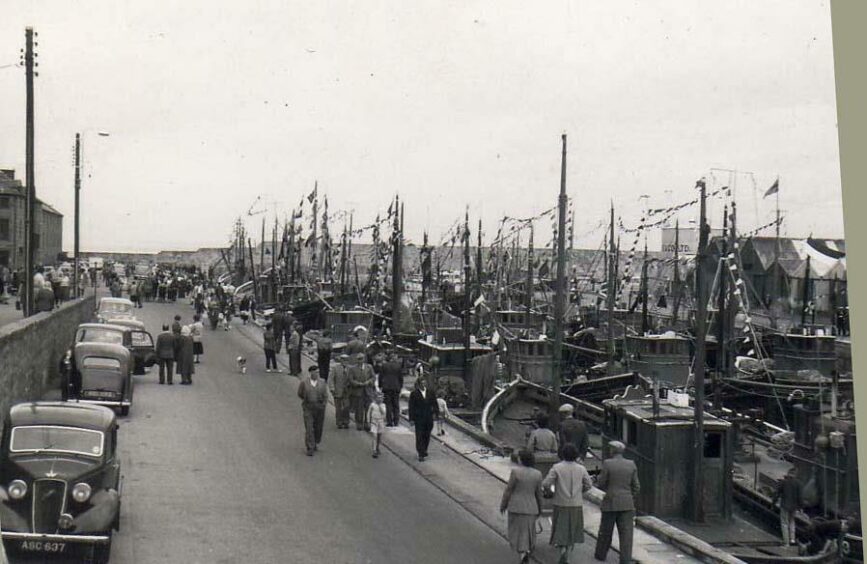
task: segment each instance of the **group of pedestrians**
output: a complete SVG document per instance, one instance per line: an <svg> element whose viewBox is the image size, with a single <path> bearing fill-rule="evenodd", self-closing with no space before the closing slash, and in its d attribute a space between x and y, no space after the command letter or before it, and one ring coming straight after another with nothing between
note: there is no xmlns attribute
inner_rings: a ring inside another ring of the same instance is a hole
<svg viewBox="0 0 867 564"><path fill-rule="evenodd" d="M162 326L162 331L157 337L155 347L159 368L159 384L173 385L173 377L176 372L181 378L180 385L192 385L192 376L195 372L194 365L199 363L203 350L202 338L203 326L200 315L195 313L192 324L186 325L181 324L182 319L180 315L175 315L173 322Z"/></svg>
<svg viewBox="0 0 867 564"><path fill-rule="evenodd" d="M535 547L544 496L552 499L553 511L550 544L557 547L560 553L559 563L566 563L575 544L584 543L583 494L593 487L594 483L582 462L586 451L580 432L575 433L575 424L567 424L566 435L578 440L565 441L558 450L560 461L553 465L545 477L535 466L535 452L527 448L518 452L519 466L513 469L501 500L500 510L508 514L508 536L511 547L520 554L521 562L528 562ZM620 563L632 563L632 546L635 512L634 501L640 490L637 468L634 462L624 457L625 445L617 440L607 444L611 455L604 462L594 485L605 492L601 506L602 513L594 556L597 560L605 561L610 548L614 527L618 530ZM534 444L542 437L558 439L549 429L542 427L542 432L535 433ZM564 425L572 419L567 416Z"/></svg>

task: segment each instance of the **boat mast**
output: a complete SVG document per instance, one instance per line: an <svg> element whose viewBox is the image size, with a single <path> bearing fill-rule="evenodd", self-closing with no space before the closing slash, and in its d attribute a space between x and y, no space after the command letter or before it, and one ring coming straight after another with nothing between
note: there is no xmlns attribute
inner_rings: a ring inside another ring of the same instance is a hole
<svg viewBox="0 0 867 564"><path fill-rule="evenodd" d="M465 213L464 236L463 235L464 250L463 262L464 278L464 290L463 294L464 301L463 332L463 377L465 382L468 381L470 370L470 315L471 301L470 286L471 280L470 249L469 244L470 236L468 218L468 206Z"/></svg>
<svg viewBox="0 0 867 564"><path fill-rule="evenodd" d="M640 298L642 302L642 316L641 333L646 334L650 331L649 323L648 300L648 252L646 236L645 237L645 241L643 259L642 272L641 293Z"/></svg>
<svg viewBox="0 0 867 564"><path fill-rule="evenodd" d="M393 335L399 331L400 323L400 310L402 285L401 274L402 267L401 263L402 257L401 244L402 238L400 214L401 206L399 196L395 196L394 209L393 238L392 239L393 246L392 255L392 333Z"/></svg>
<svg viewBox="0 0 867 564"><path fill-rule="evenodd" d="M423 245L421 255L422 286L421 291L421 298L420 305L423 307L426 302L426 295L427 287L430 281L430 259L429 255L430 251L428 247L428 235L427 231L424 231L423 236Z"/></svg>
<svg viewBox="0 0 867 564"><path fill-rule="evenodd" d="M477 241L476 264L478 291L478 296L483 296L483 274L482 270L483 266L482 259L482 221L480 217L478 223Z"/></svg>
<svg viewBox="0 0 867 564"><path fill-rule="evenodd" d="M528 339L532 325L531 313L533 294L533 273L534 251L534 245L533 241L534 235L534 231L532 221L530 224L530 234L527 260L527 264L525 304L526 308L525 323L525 327L527 334Z"/></svg>
<svg viewBox="0 0 867 564"><path fill-rule="evenodd" d="M721 402L719 381L727 368L727 355L728 347L726 341L728 312L727 305L727 278L729 270L726 266L726 257L728 253L728 247L726 237L728 230L728 206L724 205L723 234L720 241L719 279L717 307L717 337L718 345L716 373L712 381L713 406L714 412L719 413L722 407Z"/></svg>
<svg viewBox="0 0 867 564"><path fill-rule="evenodd" d="M614 312L616 285L615 255L614 226L614 208L612 201L610 212L610 237L608 249L607 298L607 352L608 360L606 370L608 376L613 375L613 363L615 354L613 325L614 323Z"/></svg>
<svg viewBox="0 0 867 564"><path fill-rule="evenodd" d="M565 272L566 266L565 261L566 249L565 244L566 198L566 160L567 136L563 133L562 140L561 175L558 205L559 209L557 248L557 278L556 293L554 305L554 334L552 374L552 384L550 410L551 415L550 420L554 422L553 426L555 430L559 427L559 395L561 384L562 355L563 343L563 325L565 309Z"/></svg>
<svg viewBox="0 0 867 564"><path fill-rule="evenodd" d="M801 325L803 328L806 324L806 320L807 310L809 306L810 288L810 258L809 254L806 261L806 265L803 282L803 287L802 298L803 304L801 314Z"/></svg>
<svg viewBox="0 0 867 564"><path fill-rule="evenodd" d="M316 250L318 245L317 238L318 210L318 181L315 181L314 193L313 210L312 232L313 254L311 265L315 270L314 277L314 281L321 276L321 256Z"/></svg>
<svg viewBox="0 0 867 564"><path fill-rule="evenodd" d="M673 302L672 321L672 327L676 330L678 318L678 312L680 304L681 294L681 287L679 263L679 219L677 219L675 227L674 270L674 278L673 282L674 290Z"/></svg>
<svg viewBox="0 0 867 564"><path fill-rule="evenodd" d="M709 228L706 222L706 186L704 178L697 182L697 186L700 190L700 205L699 242L696 256L695 279L697 306L694 367L695 377L695 396L694 405L695 425L693 466L692 501L693 517L696 522L705 522L703 499L704 485L703 468L704 446L705 440L704 431L705 371L705 342L707 301L705 285L703 278Z"/></svg>

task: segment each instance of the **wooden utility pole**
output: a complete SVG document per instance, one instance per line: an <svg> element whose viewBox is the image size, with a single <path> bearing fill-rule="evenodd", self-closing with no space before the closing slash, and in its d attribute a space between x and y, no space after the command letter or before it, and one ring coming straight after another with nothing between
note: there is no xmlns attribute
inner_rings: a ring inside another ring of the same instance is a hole
<svg viewBox="0 0 867 564"><path fill-rule="evenodd" d="M695 394L694 407L695 425L693 462L692 501L693 519L697 522L704 522L705 518L703 502L704 483L703 468L705 438L704 433L705 371L705 352L707 300L704 279L704 265L706 257L709 227L706 223L706 181L702 179L697 182L697 186L700 190L700 203L699 242L696 257L695 278L697 309L694 366L695 376Z"/></svg>
<svg viewBox="0 0 867 564"><path fill-rule="evenodd" d="M25 156L26 160L25 169L26 198L25 207L25 260L23 312L24 316L29 316L33 313L34 305L34 290L33 281L35 270L36 247L38 245L35 226L35 208L37 203L35 184L34 145L34 65L34 29L28 26L25 30L26 44L24 58L26 77L26 137Z"/></svg>
<svg viewBox="0 0 867 564"><path fill-rule="evenodd" d="M554 325L553 364L552 383L550 407L550 419L555 430L559 428L559 399L561 382L563 339L563 325L565 312L566 280L565 272L566 268L565 256L566 252L565 228L567 199L566 194L566 165L567 135L562 134L561 176L558 205L559 209L557 243L557 282L554 306Z"/></svg>
<svg viewBox="0 0 867 564"><path fill-rule="evenodd" d="M250 262L250 268L254 291L254 295L257 303L260 301L259 288L253 256L252 240L248 237L248 246Z"/></svg>
<svg viewBox="0 0 867 564"><path fill-rule="evenodd" d="M73 297L79 297L79 280L80 242L80 192L81 184L80 169L81 165L80 150L80 134L76 132L75 139L74 156L75 160L74 169L74 262Z"/></svg>

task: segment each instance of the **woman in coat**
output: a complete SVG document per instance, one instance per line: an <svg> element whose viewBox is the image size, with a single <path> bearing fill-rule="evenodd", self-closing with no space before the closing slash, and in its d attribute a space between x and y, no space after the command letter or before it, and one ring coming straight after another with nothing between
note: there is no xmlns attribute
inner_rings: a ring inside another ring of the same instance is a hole
<svg viewBox="0 0 867 564"><path fill-rule="evenodd" d="M535 547L536 535L536 520L541 515L542 499L542 485L543 477L540 471L534 468L534 456L532 452L522 448L517 455L521 465L512 469L508 482L501 501L500 512L508 512L508 522L507 535L511 547L521 555L521 564L529 562L531 554Z"/></svg>
<svg viewBox="0 0 867 564"><path fill-rule="evenodd" d="M203 336L203 325L200 314L196 313L193 318L194 322L190 327L193 344L194 363L197 364L200 362L200 357L203 353L202 334Z"/></svg>
<svg viewBox="0 0 867 564"><path fill-rule="evenodd" d="M592 481L585 467L577 462L578 450L574 444L568 442L562 449L563 460L552 467L542 483L543 491L554 486L552 527L550 544L559 548L560 552L559 564L568 563L568 557L575 543L584 542L582 494L592 488Z"/></svg>
<svg viewBox="0 0 867 564"><path fill-rule="evenodd" d="M191 377L194 372L194 343L191 334L191 330L189 326L184 326L181 330L181 334L177 351L177 370L181 377L181 385L192 385Z"/></svg>
<svg viewBox="0 0 867 564"><path fill-rule="evenodd" d="M428 447L435 419L438 414L438 406L436 396L432 390L427 389L423 378L417 378L415 388L410 395L408 409L408 417L414 426L416 439L416 447L419 461L424 461L428 454Z"/></svg>

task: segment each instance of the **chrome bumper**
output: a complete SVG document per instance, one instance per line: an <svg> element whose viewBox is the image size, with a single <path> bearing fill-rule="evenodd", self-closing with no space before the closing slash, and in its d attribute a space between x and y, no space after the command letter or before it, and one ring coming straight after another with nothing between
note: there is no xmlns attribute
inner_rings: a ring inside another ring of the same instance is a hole
<svg viewBox="0 0 867 564"><path fill-rule="evenodd" d="M106 535L83 535L61 534L49 534L2 531L0 535L3 539L18 540L36 540L51 541L70 542L87 543L104 544L109 542L110 537Z"/></svg>
<svg viewBox="0 0 867 564"><path fill-rule="evenodd" d="M116 406L127 407L131 406L131 402L128 400L115 401L109 400L96 400L82 399L72 400L72 401L80 403L100 405L107 406Z"/></svg>

